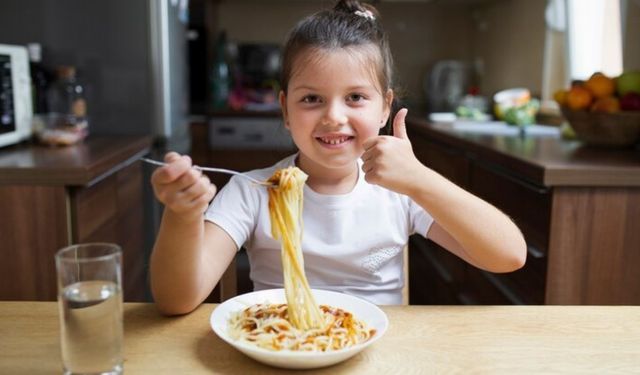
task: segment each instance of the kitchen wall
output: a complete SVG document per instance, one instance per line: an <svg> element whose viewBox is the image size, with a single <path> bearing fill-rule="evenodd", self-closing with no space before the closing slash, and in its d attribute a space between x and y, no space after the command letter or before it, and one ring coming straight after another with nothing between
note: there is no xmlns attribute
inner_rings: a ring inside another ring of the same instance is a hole
<svg viewBox="0 0 640 375"><path fill-rule="evenodd" d="M528 87L534 95L539 95L541 91L543 68L543 56L545 37L545 28L544 13L546 1L516 0L507 1L484 4L473 11L473 16L475 24L475 31L472 35L472 43L474 56L483 62L484 69L483 73L482 89L484 93L491 94L506 88L517 87Z"/></svg>
<svg viewBox="0 0 640 375"><path fill-rule="evenodd" d="M627 0L627 10L626 31L625 36L623 41L624 45L624 57L623 55L624 66L626 70L640 70L640 0Z"/></svg>
<svg viewBox="0 0 640 375"><path fill-rule="evenodd" d="M426 101L423 87L425 76L439 59L460 59L475 63L480 73L479 81L481 93L490 96L502 89L513 87L527 87L536 95L541 95L542 89L546 25L544 19L546 0L443 0L421 1L382 1L376 4L382 15L383 23L389 34L399 80L409 104L420 112L426 110ZM237 0L233 1L219 1L217 8L218 26L228 31L230 38L236 41L260 41L281 43L290 27L300 18L313 12L331 6L332 1ZM628 18L626 22L624 60L626 69L640 69L640 44L637 39L640 34L640 0L627 0Z"/></svg>
<svg viewBox="0 0 640 375"><path fill-rule="evenodd" d="M46 67L51 69L58 65L73 65L78 67L78 76L84 84L89 105L90 127L92 133L113 134L149 134L152 128L150 102L147 98L152 97L149 50L149 30L148 9L146 1L113 0L103 1L59 0L0 0L0 43L25 45L34 41L43 45L43 61Z"/></svg>
<svg viewBox="0 0 640 375"><path fill-rule="evenodd" d="M398 81L411 108L421 112L427 106L422 82L437 60L460 59L478 63L482 73L480 87L483 94L490 95L504 88L521 86L530 88L535 95L541 93L545 30L544 19L545 0L461 0L397 1L383 0L376 4L382 15L382 21L389 33L396 66ZM89 91L99 105L92 107L92 114L103 119L104 131L123 128L115 125L124 121L147 123L146 114L151 110L145 105L132 106L127 103L133 92L137 97L149 83L148 66L141 63L147 42L148 26L145 19L136 19L135 15L144 12L144 1L111 0L87 4L81 1L59 0L55 2L44 0L1 0L0 5L0 42L22 44L38 40L45 45L45 57L49 64L70 63L84 67L85 80L92 84ZM282 43L288 31L301 17L331 6L333 0L191 0L215 4L214 21L217 28L227 30L231 40ZM626 25L624 59L626 69L640 69L640 0L627 0L628 14ZM107 32L99 27L101 18L107 23L120 25L117 33ZM119 45L124 41L131 48L110 50L104 47ZM78 45L88 52L79 60ZM135 132L137 128L133 126L126 131Z"/></svg>
<svg viewBox="0 0 640 375"><path fill-rule="evenodd" d="M465 3L441 4L432 4L425 2L382 2L376 6L382 15L382 21L389 34L393 54L395 59L398 82L410 105L418 109L425 108L425 97L423 87L424 77L438 59L456 59L471 60L473 56L470 35L475 33L469 5ZM231 41L283 43L288 31L301 18L331 5L332 1L221 1L217 9L218 27L227 31Z"/></svg>

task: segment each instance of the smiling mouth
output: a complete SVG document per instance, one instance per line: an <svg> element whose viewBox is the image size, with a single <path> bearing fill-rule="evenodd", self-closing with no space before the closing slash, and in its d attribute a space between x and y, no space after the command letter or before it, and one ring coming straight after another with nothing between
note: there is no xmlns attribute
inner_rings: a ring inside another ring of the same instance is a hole
<svg viewBox="0 0 640 375"><path fill-rule="evenodd" d="M316 139L322 143L329 145L338 145L346 142L349 141L355 137L352 136L341 136L337 137L317 137Z"/></svg>

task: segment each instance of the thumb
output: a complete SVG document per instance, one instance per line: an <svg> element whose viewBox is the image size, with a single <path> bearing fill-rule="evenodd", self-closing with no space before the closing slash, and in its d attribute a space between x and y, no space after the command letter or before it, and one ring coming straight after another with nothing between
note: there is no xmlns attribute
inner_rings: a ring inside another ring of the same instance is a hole
<svg viewBox="0 0 640 375"><path fill-rule="evenodd" d="M404 139L408 139L405 122L406 116L408 112L407 108L403 108L398 111L394 119L393 124L393 136L397 138Z"/></svg>

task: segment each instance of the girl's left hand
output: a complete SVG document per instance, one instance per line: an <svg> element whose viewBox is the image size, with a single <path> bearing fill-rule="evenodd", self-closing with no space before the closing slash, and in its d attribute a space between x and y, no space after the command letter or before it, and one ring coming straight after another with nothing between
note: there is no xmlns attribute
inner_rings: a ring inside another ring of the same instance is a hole
<svg viewBox="0 0 640 375"><path fill-rule="evenodd" d="M363 144L365 151L362 157L364 163L362 167L365 174L365 180L370 183L378 185L402 194L408 194L411 189L411 185L419 173L424 167L417 159L414 154L406 130L405 120L408 110L404 107L396 115L393 122L393 136L381 136L373 137L367 140Z"/></svg>

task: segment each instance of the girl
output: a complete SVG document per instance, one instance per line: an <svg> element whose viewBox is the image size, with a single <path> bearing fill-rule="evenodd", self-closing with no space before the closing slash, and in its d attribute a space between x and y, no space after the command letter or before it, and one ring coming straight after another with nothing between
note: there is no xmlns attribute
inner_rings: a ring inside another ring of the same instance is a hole
<svg viewBox="0 0 640 375"><path fill-rule="evenodd" d="M489 204L463 190L420 163L415 157L405 129L406 109L399 110L393 121L393 136L378 136L389 118L394 94L392 88L392 62L388 42L373 6L354 1L340 0L333 10L320 12L304 19L292 30L284 49L280 101L284 122L299 151L269 168L252 171L247 174L264 181L278 169L296 165L308 175L304 193L304 232L302 245L307 278L312 287L335 290L356 295L378 304L400 304L403 284L402 250L411 234L420 233L476 267L494 272L509 272L522 267L526 258L525 242L519 230L510 219ZM283 286L279 243L271 237L267 189L237 177L232 178L207 208L216 191L206 176L194 168L188 156L170 153L164 158L169 164L153 172L152 183L156 196L166 206L151 260L151 288L159 309L166 314L181 314L193 310L208 296L241 246L247 249L251 267L250 275L256 290Z"/></svg>

